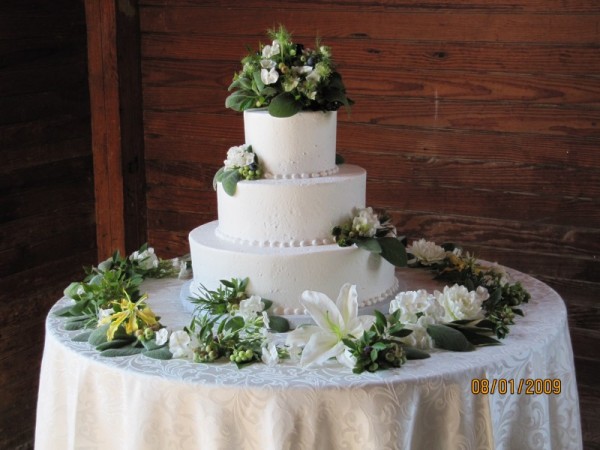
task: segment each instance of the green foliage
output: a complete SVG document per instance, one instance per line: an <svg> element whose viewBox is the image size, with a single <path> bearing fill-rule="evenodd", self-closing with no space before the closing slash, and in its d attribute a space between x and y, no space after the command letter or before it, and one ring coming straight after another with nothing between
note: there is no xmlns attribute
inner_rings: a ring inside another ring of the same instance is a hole
<svg viewBox="0 0 600 450"><path fill-rule="evenodd" d="M353 373L372 372L401 367L409 358L420 359L429 357L428 353L406 346L400 339L411 334L411 330L405 328L400 321L400 311L396 312L387 317L380 312L375 310L375 321L371 328L363 333L362 337L358 339L344 339L344 343L348 348L350 352L356 359L356 363L353 369Z"/></svg>
<svg viewBox="0 0 600 450"><path fill-rule="evenodd" d="M300 111L332 111L344 106L349 107L354 103L346 95L346 90L340 74L335 69L329 48L316 42L314 50L293 42L290 34L281 25L277 30L268 30L269 37L274 41L270 46L261 45L256 52L252 51L242 59L242 70L234 75L233 80L228 89L232 93L225 99L225 106L236 111L243 111L255 108L267 108L271 115L282 118L292 116Z"/></svg>

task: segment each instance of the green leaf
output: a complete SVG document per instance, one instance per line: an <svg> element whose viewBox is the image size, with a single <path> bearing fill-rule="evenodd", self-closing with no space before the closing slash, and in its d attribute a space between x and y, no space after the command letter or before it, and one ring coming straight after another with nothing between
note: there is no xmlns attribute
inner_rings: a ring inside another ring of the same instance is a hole
<svg viewBox="0 0 600 450"><path fill-rule="evenodd" d="M252 75L253 75L253 87L256 87L252 89L258 94L265 88L265 84L263 82L261 78L261 72L260 70L256 70Z"/></svg>
<svg viewBox="0 0 600 450"><path fill-rule="evenodd" d="M169 350L167 346L162 346L162 347L152 350L150 350L142 352L143 355L148 357L150 358L162 360L168 360L172 359L172 354Z"/></svg>
<svg viewBox="0 0 600 450"><path fill-rule="evenodd" d="M341 155L336 153L335 158L335 163L336 165L340 165L345 163L344 157Z"/></svg>
<svg viewBox="0 0 600 450"><path fill-rule="evenodd" d="M224 172L222 179L222 185L224 190L228 195L233 196L235 193L238 181L239 181L241 176L237 170L228 170Z"/></svg>
<svg viewBox="0 0 600 450"><path fill-rule="evenodd" d="M269 316L269 328L273 331L277 332L282 333L289 331L290 327L288 320L282 317L278 316Z"/></svg>
<svg viewBox="0 0 600 450"><path fill-rule="evenodd" d="M254 107L257 98L255 93L251 91L245 90L236 91L231 94L226 98L225 105L227 107L240 112Z"/></svg>
<svg viewBox="0 0 600 450"><path fill-rule="evenodd" d="M240 316L235 316L225 322L224 326L224 330L234 332L244 327L244 319Z"/></svg>
<svg viewBox="0 0 600 450"><path fill-rule="evenodd" d="M419 349L417 349L413 347L404 346L403 349L408 360L412 360L425 359L431 357L429 356L431 355L426 352Z"/></svg>
<svg viewBox="0 0 600 450"><path fill-rule="evenodd" d="M379 254L383 251L377 239L373 238L364 238L355 241L355 243L358 247L376 254Z"/></svg>
<svg viewBox="0 0 600 450"><path fill-rule="evenodd" d="M142 352L143 348L137 347L126 346L121 348L111 348L100 352L100 355L106 357L132 356L138 354Z"/></svg>
<svg viewBox="0 0 600 450"><path fill-rule="evenodd" d="M405 267L407 264L407 255L406 250L404 246L398 238L392 237L384 237L378 239L379 243L381 247L381 256L396 267Z"/></svg>
<svg viewBox="0 0 600 450"><path fill-rule="evenodd" d="M222 181L223 174L226 168L222 167L215 173L215 175L213 178L213 188L215 191L217 187L217 183Z"/></svg>
<svg viewBox="0 0 600 450"><path fill-rule="evenodd" d="M95 347L107 341L107 332L110 324L106 324L99 327L92 331L88 340L89 344Z"/></svg>
<svg viewBox="0 0 600 450"><path fill-rule="evenodd" d="M265 299L261 299L264 305L264 310L267 311L272 306L273 302L272 300Z"/></svg>
<svg viewBox="0 0 600 450"><path fill-rule="evenodd" d="M144 348L148 351L152 351L161 348L165 346L165 344L159 346L154 339L150 339L152 340L142 340L141 342Z"/></svg>
<svg viewBox="0 0 600 450"><path fill-rule="evenodd" d="M68 331L79 330L85 327L87 320L79 320L81 321L76 321L68 322L64 324L64 329Z"/></svg>
<svg viewBox="0 0 600 450"><path fill-rule="evenodd" d="M91 330L79 334L73 337L72 340L72 341L77 342L88 342L89 338L92 333L92 331Z"/></svg>
<svg viewBox="0 0 600 450"><path fill-rule="evenodd" d="M374 310L375 319L375 323L374 324L375 328L380 335L384 333L387 324L387 320L384 315L380 311L376 310Z"/></svg>
<svg viewBox="0 0 600 450"><path fill-rule="evenodd" d="M296 101L294 97L291 93L284 92L273 98L270 103L268 109L270 115L274 117L283 118L290 117L294 115L299 112L302 108L301 103Z"/></svg>
<svg viewBox="0 0 600 450"><path fill-rule="evenodd" d="M428 334L433 338L437 347L447 350L464 352L465 351L473 351L475 348L460 331L445 325L430 325L427 329Z"/></svg>
<svg viewBox="0 0 600 450"><path fill-rule="evenodd" d="M132 341L131 340L121 339L115 339L113 340L104 342L96 346L96 350L100 351L101 352L108 349L113 348L119 348L124 347L132 343Z"/></svg>
<svg viewBox="0 0 600 450"><path fill-rule="evenodd" d="M68 306L67 306L60 308L53 312L54 315L61 316L67 316L71 315L71 310L72 310L74 305L70 305Z"/></svg>

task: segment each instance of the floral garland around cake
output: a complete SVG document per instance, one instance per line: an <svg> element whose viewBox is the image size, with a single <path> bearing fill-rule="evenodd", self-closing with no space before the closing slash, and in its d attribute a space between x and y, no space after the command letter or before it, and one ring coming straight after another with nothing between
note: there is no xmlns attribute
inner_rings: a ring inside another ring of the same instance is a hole
<svg viewBox="0 0 600 450"><path fill-rule="evenodd" d="M353 217L341 225L333 227L332 234L335 242L341 247L348 247L353 245L379 255L395 266L398 267L403 267L407 265L407 258L406 251L401 239L396 236L396 229L392 223L390 217L384 213L379 214L374 212L371 207L361 209L355 209Z"/></svg>
<svg viewBox="0 0 600 450"><path fill-rule="evenodd" d="M518 283L510 283L507 275L499 266L483 266L472 256L451 245L443 246L421 239L407 247L408 267L429 269L440 279L455 283L432 293L422 290L401 292L390 302L389 315L376 311L374 316L359 316L356 286L349 284L342 286L335 302L323 293L308 290L302 294L301 303L316 324L301 326L288 333L284 344L273 333L289 331L285 318L267 315L271 301L246 293L248 279L223 280L216 290L204 290L193 300L197 307L189 326L181 330L168 330L145 303L147 296L139 293L140 282L147 277L185 276L190 271L189 258L162 261L145 245L127 259L117 253L96 268L87 269L84 281L70 284L64 293L73 303L54 312L66 319L65 330L87 329L73 337L74 341L85 341L96 348L102 356L113 357L139 354L158 359L185 358L202 364L227 359L239 367L258 362L275 365L288 357L303 367L316 366L334 358L357 373L400 367L408 360L427 358L433 348L455 351L471 351L480 346L498 345L508 332L516 315L522 315L519 305L529 300L529 293ZM368 220L360 225L364 231L374 224Z"/></svg>
<svg viewBox="0 0 600 450"><path fill-rule="evenodd" d="M331 56L331 50L317 41L314 50L292 41L292 37L282 25L276 30L269 30L268 35L272 41L269 45L260 45L257 52L252 52L242 59L242 70L234 75L233 81L229 87L229 91L233 91L226 99L225 106L236 111L258 108L267 108L271 116L278 117L290 117L303 110L316 111L329 111L336 110L343 106L351 106L354 102L348 98L341 76L335 69Z"/></svg>
<svg viewBox="0 0 600 450"><path fill-rule="evenodd" d="M263 174L258 161L258 157L252 149L251 145L243 144L245 145L231 147L228 151L226 160L224 162L224 166L217 171L213 180L213 188L216 189L217 183L221 182L224 190L228 195L232 196L236 193L237 183L241 180L255 180L261 178Z"/></svg>

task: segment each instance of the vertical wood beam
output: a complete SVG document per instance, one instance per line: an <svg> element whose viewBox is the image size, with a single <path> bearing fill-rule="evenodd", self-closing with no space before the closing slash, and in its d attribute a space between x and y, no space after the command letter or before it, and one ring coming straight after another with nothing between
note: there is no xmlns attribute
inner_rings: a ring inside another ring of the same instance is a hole
<svg viewBox="0 0 600 450"><path fill-rule="evenodd" d="M98 256L99 260L105 259L117 250L126 255L146 240L143 138L139 38L139 17L135 0L85 0L87 30L89 85L90 93L95 194L96 198L96 216Z"/></svg>

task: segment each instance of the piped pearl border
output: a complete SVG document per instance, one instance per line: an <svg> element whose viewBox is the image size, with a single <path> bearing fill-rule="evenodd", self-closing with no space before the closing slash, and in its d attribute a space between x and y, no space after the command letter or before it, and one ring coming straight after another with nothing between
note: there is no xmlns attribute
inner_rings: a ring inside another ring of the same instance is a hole
<svg viewBox="0 0 600 450"><path fill-rule="evenodd" d="M324 177L332 175L339 171L339 167L335 166L334 168L322 171L311 173L303 173L281 174L275 174L268 172L264 174L264 178L269 179L303 179Z"/></svg>
<svg viewBox="0 0 600 450"><path fill-rule="evenodd" d="M359 301L358 307L361 308L371 306L389 299L396 295L399 290L399 280L395 277L395 281L392 287L388 289L382 293L380 295ZM273 308L273 313L276 315L291 315L295 316L300 315L309 315L308 311L307 311L302 308L290 308L278 307L274 305Z"/></svg>
<svg viewBox="0 0 600 450"><path fill-rule="evenodd" d="M216 237L223 240L236 244L255 247L271 248L304 247L334 244L333 238L298 239L293 239L289 241L269 240L252 240L234 237L220 231L218 226L215 231Z"/></svg>

